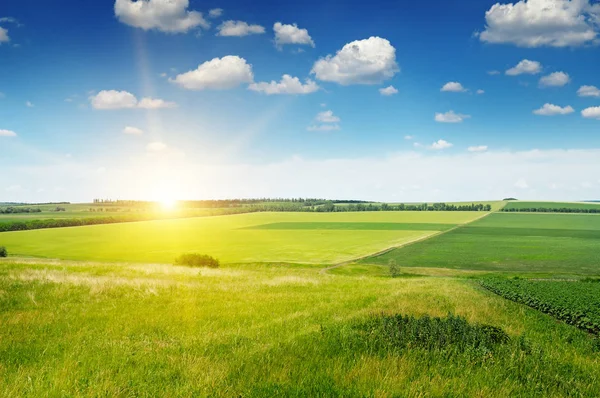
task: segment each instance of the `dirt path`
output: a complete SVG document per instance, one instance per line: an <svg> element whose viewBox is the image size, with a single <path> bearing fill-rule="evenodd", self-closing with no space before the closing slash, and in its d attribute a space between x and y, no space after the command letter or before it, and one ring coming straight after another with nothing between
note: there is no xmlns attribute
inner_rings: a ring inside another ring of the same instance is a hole
<svg viewBox="0 0 600 398"><path fill-rule="evenodd" d="M320 270L320 273L325 273L330 270L334 269L359 261L370 257L374 257L382 255L391 251L397 249L420 242L448 233L482 219L497 211L490 211L472 220L462 224L460 224L450 229L443 231L439 231L429 235L421 237L396 245L392 246L380 251L352 259L341 262Z"/></svg>

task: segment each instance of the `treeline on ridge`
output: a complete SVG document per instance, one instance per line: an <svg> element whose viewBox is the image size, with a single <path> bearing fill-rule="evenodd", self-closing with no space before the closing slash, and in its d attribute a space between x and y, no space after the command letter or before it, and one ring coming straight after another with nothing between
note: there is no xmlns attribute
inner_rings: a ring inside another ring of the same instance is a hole
<svg viewBox="0 0 600 398"><path fill-rule="evenodd" d="M585 213L600 214L600 204L597 209L593 208L566 208L568 207L556 208L535 207L529 208L505 208L501 210L504 212L527 212L550 213Z"/></svg>

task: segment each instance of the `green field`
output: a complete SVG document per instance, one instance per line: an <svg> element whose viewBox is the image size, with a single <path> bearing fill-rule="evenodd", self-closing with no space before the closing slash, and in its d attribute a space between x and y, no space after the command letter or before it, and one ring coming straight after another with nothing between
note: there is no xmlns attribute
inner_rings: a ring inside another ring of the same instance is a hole
<svg viewBox="0 0 600 398"><path fill-rule="evenodd" d="M62 262L0 262L0 396L12 397L67 396L214 396L232 397L295 396L381 397L404 396L594 396L600 389L600 364L593 340L585 333L534 310L495 295L467 280L443 278L389 278L324 274L313 268L249 265L212 270L156 265L96 265ZM476 349L461 351L420 347L387 353L371 350L368 342L350 326L381 312L445 317L450 312L464 317L472 324L487 324L500 328L510 336L510 341L491 351Z"/></svg>
<svg viewBox="0 0 600 398"><path fill-rule="evenodd" d="M470 270L527 272L554 272L568 274L600 274L600 216L580 214L524 214L496 213L473 223L436 237L399 249L394 250L383 255L362 260L366 264L388 264L392 259L402 267L427 267Z"/></svg>
<svg viewBox="0 0 600 398"><path fill-rule="evenodd" d="M363 212L355 213L255 213L227 216L153 221L1 233L0 246L6 246L13 255L81 260L159 263L171 263L177 255L187 252L199 252L215 256L227 263L250 262L334 263L359 257L421 238L482 216L477 212ZM296 227L289 229L272 228L279 223L290 223ZM345 228L329 229L327 223L344 223ZM388 227L372 229L374 224ZM390 224L398 224L399 228L389 228Z"/></svg>

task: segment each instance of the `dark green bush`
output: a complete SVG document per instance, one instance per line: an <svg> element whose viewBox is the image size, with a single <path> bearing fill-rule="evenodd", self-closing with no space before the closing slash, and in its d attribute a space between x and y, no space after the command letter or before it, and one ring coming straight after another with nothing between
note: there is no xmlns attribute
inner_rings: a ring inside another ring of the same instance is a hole
<svg viewBox="0 0 600 398"><path fill-rule="evenodd" d="M0 257L7 257L8 255L8 253L6 247L0 246Z"/></svg>
<svg viewBox="0 0 600 398"><path fill-rule="evenodd" d="M213 257L206 255L195 253L186 253L188 254L183 254L176 258L174 262L175 265L178 265L194 267L198 267L219 268L220 264L219 260Z"/></svg>

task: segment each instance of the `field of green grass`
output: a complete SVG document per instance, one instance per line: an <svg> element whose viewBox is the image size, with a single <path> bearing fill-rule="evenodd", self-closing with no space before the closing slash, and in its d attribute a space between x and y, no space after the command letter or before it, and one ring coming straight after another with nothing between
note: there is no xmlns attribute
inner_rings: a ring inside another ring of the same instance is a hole
<svg viewBox="0 0 600 398"><path fill-rule="evenodd" d="M230 266L216 270L156 265L120 265L59 262L22 262L0 260L0 396L14 397L65 396L230 396L258 397L289 396L387 397L398 396L594 396L600 389L600 364L595 341L583 332L539 312L495 295L469 280L431 277L393 278L327 274L313 268L260 265ZM488 324L505 331L511 340L492 349L471 347L466 349L414 347L387 352L373 349L371 339L352 326L380 313L445 317L449 312L464 317L471 325Z"/></svg>
<svg viewBox="0 0 600 398"><path fill-rule="evenodd" d="M12 255L82 260L158 263L171 263L176 256L186 252L198 252L214 256L227 263L246 262L283 262L329 264L349 260L428 236L482 216L479 212L371 212L356 213L256 213L226 216L152 221L104 225L0 233L0 246L6 246ZM337 228L328 228L329 223L333 223Z"/></svg>
<svg viewBox="0 0 600 398"><path fill-rule="evenodd" d="M517 201L508 201L505 207L505 209L541 208L554 209L560 209L564 208L571 209L600 209L600 203L580 202L539 202Z"/></svg>
<svg viewBox="0 0 600 398"><path fill-rule="evenodd" d="M600 216L583 214L529 214L495 213L473 223L424 241L402 248L391 251L380 256L364 259L361 263L387 265L392 259L401 267L425 267L489 271L532 272L592 275L600 275Z"/></svg>

